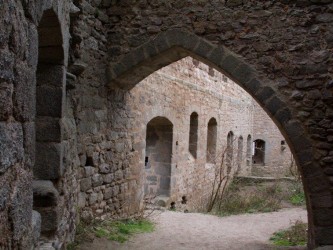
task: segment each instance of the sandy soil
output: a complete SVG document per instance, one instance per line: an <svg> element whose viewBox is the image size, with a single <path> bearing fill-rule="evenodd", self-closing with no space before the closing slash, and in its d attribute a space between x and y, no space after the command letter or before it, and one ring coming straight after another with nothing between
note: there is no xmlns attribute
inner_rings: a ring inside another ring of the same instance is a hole
<svg viewBox="0 0 333 250"><path fill-rule="evenodd" d="M247 214L220 218L220 217L196 213L185 213L166 211L158 214L153 219L156 223L156 227L155 232L135 235L129 242L121 244L103 239L96 239L91 243L86 243L79 248L82 250L118 249L121 250L178 250L193 249L197 250L238 249L254 250L261 249L277 249L269 245L269 238L276 231L290 227L290 222L299 219L306 222L306 210L299 208L288 208L277 212L254 214Z"/></svg>

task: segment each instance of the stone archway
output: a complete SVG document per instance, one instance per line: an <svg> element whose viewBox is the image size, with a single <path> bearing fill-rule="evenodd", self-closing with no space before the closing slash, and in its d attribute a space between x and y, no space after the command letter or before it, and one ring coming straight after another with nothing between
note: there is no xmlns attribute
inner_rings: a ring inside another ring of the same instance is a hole
<svg viewBox="0 0 333 250"><path fill-rule="evenodd" d="M310 227L309 234L309 247L327 244L333 244L332 235L333 222L327 222L333 212L331 203L332 195L329 191L330 185L328 179L323 170L314 158L315 152L315 142L310 138L310 134L296 116L299 107L293 105L271 82L268 78L258 72L247 63L242 58L223 46L217 46L191 33L177 29L171 29L160 34L143 45L138 47L124 56L116 63L111 63L108 70L109 88L116 88L129 89L141 80L158 69L171 63L187 56L191 56L205 63L226 75L236 82L254 98L273 120L287 140L302 174L304 188L306 193L309 222Z"/></svg>

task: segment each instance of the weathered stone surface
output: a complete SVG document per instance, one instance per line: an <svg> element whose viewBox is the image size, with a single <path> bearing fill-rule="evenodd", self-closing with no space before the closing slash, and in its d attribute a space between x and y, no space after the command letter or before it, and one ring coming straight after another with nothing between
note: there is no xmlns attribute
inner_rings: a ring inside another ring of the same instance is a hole
<svg viewBox="0 0 333 250"><path fill-rule="evenodd" d="M34 175L37 179L44 180L51 180L59 178L63 173L63 164L62 160L63 152L63 145L60 143L46 143L38 142L36 146L36 163L34 167Z"/></svg>
<svg viewBox="0 0 333 250"><path fill-rule="evenodd" d="M112 183L113 180L114 182L115 176L114 178L114 174L106 174L108 175L103 175L103 182L107 184Z"/></svg>
<svg viewBox="0 0 333 250"><path fill-rule="evenodd" d="M78 197L78 207L81 208L85 207L86 203L86 193L82 192L79 192Z"/></svg>
<svg viewBox="0 0 333 250"><path fill-rule="evenodd" d="M0 122L0 174L2 174L9 168L15 164L22 161L24 156L23 143L23 135L22 126L18 123L10 123Z"/></svg>
<svg viewBox="0 0 333 250"><path fill-rule="evenodd" d="M0 84L0 121L6 121L12 113L13 106L12 99L13 87L12 85L5 82L1 83Z"/></svg>
<svg viewBox="0 0 333 250"><path fill-rule="evenodd" d="M92 186L95 187L99 186L103 184L103 179L102 175L98 174L94 174L96 175L93 175L91 179L92 181Z"/></svg>
<svg viewBox="0 0 333 250"><path fill-rule="evenodd" d="M31 225L32 223L32 229L33 245L36 247L38 247L39 241L41 230L41 216L37 211L33 211L32 214L32 220Z"/></svg>
<svg viewBox="0 0 333 250"><path fill-rule="evenodd" d="M37 146L37 154L50 155L51 161L58 154L60 163L54 170L45 157L43 161L37 160L39 166L46 166L52 173L42 174L45 179L53 178L64 198L61 207L65 223L61 223L54 236L61 241L73 237L76 197L78 170L77 155L87 154L87 147L91 147L95 154L92 165L97 168L103 162L110 165L110 173L115 174L115 180L108 179L107 184L119 189L112 207L112 213L121 213L119 198L125 194L140 202L141 180L144 163L142 140L138 131L144 127L136 118L138 114L145 116L141 109L148 95L141 95L133 108L122 108L136 98L131 91L106 90L104 86L111 84L104 74L109 62L112 68L108 70L115 86L130 88L156 70L187 55L192 55L223 71L236 80L266 108L282 130L293 150L298 152L296 157L301 166L303 176L320 176L315 180L306 182L307 189L314 193L330 190L332 184L321 186L320 182L325 183L330 165L330 149L329 124L319 122L332 119L328 111L333 101L331 90L323 88L330 81L332 69L332 0L268 1L252 1L230 0L215 4L202 1L192 2L190 7L184 0L166 4L162 1L133 1L129 4L122 1L99 0L91 1L76 1L81 13L70 20L70 14L79 11L71 5L71 1L45 1L41 4L35 0L17 2L3 1L0 12L0 120L6 123L0 125L0 182L6 181L15 176L5 197L17 197L14 201L24 200L23 205L28 204L27 195L16 195L17 186L25 178L18 173L28 171L26 176L31 176L34 163L34 135L30 136L35 118L37 99L37 113L58 118L67 118L71 121L64 134L66 154L54 153L52 148ZM12 248L31 249L26 239L29 235L27 224L31 217L31 196L30 205L14 207L13 200L3 199L4 208L16 210L5 218L1 217L0 223L3 228L18 228L17 235L8 237L4 240L13 244ZM313 224L308 232L313 233L309 247L332 244L332 228ZM64 89L67 62L87 64L75 83L76 89ZM202 120L203 125L215 114L185 102L191 95L184 95L182 105L193 108L208 120ZM274 94L263 103L258 94L265 86L274 90ZM156 104L164 86L159 86L150 102ZM179 141L178 150L186 150L187 139L174 138ZM153 115L166 115L169 110L156 108ZM206 134L200 134L200 145L205 145ZM163 100L171 105L180 105L164 96ZM224 120L233 120L234 116L222 115ZM222 131L218 138L225 138L228 131ZM21 215L23 210L28 213L26 222ZM250 79L252 74L248 70L250 66L257 78ZM112 152L112 157L106 157L106 148ZM108 130L112 130L117 135L110 137ZM328 153L317 153L316 147ZM237 57L240 61L232 60L233 53ZM186 110L188 118L193 110ZM131 60L120 61L123 56ZM293 91L300 91L298 95L292 95ZM91 216L91 211L86 211L87 217ZM303 145L301 137L307 138ZM305 145L312 148L305 151ZM177 27L178 32L169 27ZM52 44L56 48L46 47ZM38 61L38 73L35 79ZM47 149L53 153L44 153ZM107 109L107 116L102 114ZM179 159L186 161L189 157ZM299 125L291 125L292 121ZM103 187L101 183L96 189Z"/></svg>
<svg viewBox="0 0 333 250"><path fill-rule="evenodd" d="M100 165L99 168L99 172L103 174L105 174L109 173L111 169L109 164L104 163Z"/></svg>
<svg viewBox="0 0 333 250"><path fill-rule="evenodd" d="M58 196L59 196L58 192L51 181L37 180L36 179L33 183L33 195L34 207L49 207L56 206L58 202Z"/></svg>
<svg viewBox="0 0 333 250"><path fill-rule="evenodd" d="M88 190L91 189L92 185L91 178L83 178L82 180L81 178L80 185L80 189L83 193L84 192Z"/></svg>

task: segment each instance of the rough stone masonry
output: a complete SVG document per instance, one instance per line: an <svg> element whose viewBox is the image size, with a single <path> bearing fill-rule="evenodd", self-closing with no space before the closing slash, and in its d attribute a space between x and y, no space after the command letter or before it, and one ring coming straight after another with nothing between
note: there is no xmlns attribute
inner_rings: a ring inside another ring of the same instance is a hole
<svg viewBox="0 0 333 250"><path fill-rule="evenodd" d="M167 1L163 0L89 0L62 1L58 0L0 0L0 246L4 249L30 249L37 244L40 235L53 241L56 247L64 247L74 237L78 202L84 200L80 193L86 192L93 187L89 201L102 207L106 189L102 190L103 183L109 182L112 201L108 205L114 214L134 213L140 207L142 183L134 177L140 175L137 168L131 168L141 155L142 143L130 129L136 127L133 112L127 104L131 102L131 92L139 82L157 70L184 57L190 56L227 76L248 92L276 123L285 138L301 172L306 195L309 221L308 248L333 245L333 206L332 202L333 158L332 91L329 87L332 81L333 15L333 0L273 0L269 1L219 0L198 1L182 0ZM110 172L105 179L95 172L98 166L99 172ZM212 132L218 120L209 123ZM210 140L209 147L214 144L214 140Z"/></svg>

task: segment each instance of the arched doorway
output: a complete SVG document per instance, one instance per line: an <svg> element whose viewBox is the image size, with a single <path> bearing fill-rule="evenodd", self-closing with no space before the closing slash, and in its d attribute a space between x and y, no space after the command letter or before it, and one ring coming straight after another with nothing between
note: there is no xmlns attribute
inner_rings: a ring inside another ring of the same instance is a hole
<svg viewBox="0 0 333 250"><path fill-rule="evenodd" d="M159 197L170 197L171 167L172 156L173 134L173 125L167 118L161 117L156 117L148 122L146 132L145 169L146 180L145 181L145 195L155 196Z"/></svg>
<svg viewBox="0 0 333 250"><path fill-rule="evenodd" d="M305 129L304 125L297 118L293 116L293 111L297 111L297 107L292 106L286 98L278 91L267 83L272 82L269 78L261 74L228 49L222 46L216 46L209 42L193 34L176 29L170 29L151 40L122 57L117 63L111 63L108 71L109 85L112 88L119 87L123 89L130 89L141 80L158 69L171 63L187 56L191 56L205 63L226 75L236 82L254 98L273 120L278 127L288 143L302 174L303 183L306 195L310 229L309 232L309 246L311 247L323 244L328 244L327 238L324 234L332 235L330 227L324 223L319 222L313 218L321 218L322 213L327 214L324 209L329 207L322 208L317 202L322 196L331 197L331 195L327 196L327 190L330 185L327 177L313 157L314 153L314 145L309 133ZM314 183L321 183L320 187Z"/></svg>

